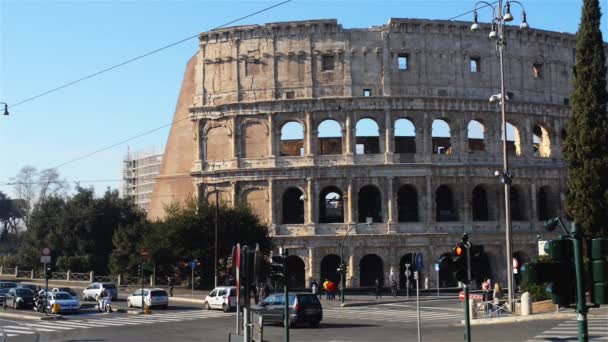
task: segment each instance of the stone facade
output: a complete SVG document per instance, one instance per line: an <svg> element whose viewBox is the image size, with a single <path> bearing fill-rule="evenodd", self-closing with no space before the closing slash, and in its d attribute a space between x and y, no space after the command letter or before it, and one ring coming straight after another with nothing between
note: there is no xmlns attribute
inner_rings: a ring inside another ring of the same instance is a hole
<svg viewBox="0 0 608 342"><path fill-rule="evenodd" d="M463 232L468 232L474 244L483 244L495 279L505 280L504 194L493 172L502 168L501 122L498 104L487 99L499 91L499 69L494 42L488 39L489 26L481 33L470 33L470 23L405 19L391 19L388 24L367 29L343 29L334 19L234 27L200 34L198 53L190 60L181 94L166 151L162 172L155 189L159 194L194 193L202 200L214 201L217 190L221 201L231 204L245 202L268 224L277 244L291 249L293 267L299 268L297 283L334 276L342 237L350 230L344 249L348 264L347 286L366 286L377 277L387 280L392 269L403 285L403 265L411 262L412 253L422 253L424 261L423 277L429 277L434 287L433 263L451 248ZM505 60L509 100L507 104L510 169L513 175L513 249L522 262L535 256L537 235L543 233L542 219L562 215L566 173L560 147L568 117L575 43L574 35L536 30L522 32L509 26ZM170 200L161 196L152 199L153 217L162 217L162 203ZM481 136L471 136L471 121L480 127Z"/></svg>

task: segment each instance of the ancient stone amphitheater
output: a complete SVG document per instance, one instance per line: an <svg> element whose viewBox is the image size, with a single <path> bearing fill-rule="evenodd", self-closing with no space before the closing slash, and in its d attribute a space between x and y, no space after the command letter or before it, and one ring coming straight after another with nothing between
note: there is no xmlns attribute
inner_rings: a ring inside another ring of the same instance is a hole
<svg viewBox="0 0 608 342"><path fill-rule="evenodd" d="M472 242L485 248L480 259L495 280L506 279L503 188L493 171L502 168L500 107L487 99L499 91L499 69L495 41L488 39L489 28L473 34L467 22L391 19L388 24L364 29L345 29L334 20L316 20L233 27L200 34L198 52L189 60L149 215L153 218L163 217L163 204L192 194L202 200L214 201L216 190L225 204L246 203L268 224L277 244L290 248L290 266L295 270L294 285L303 286L313 279L337 278L341 238L350 230L343 246L348 268L347 286L370 286L377 277L387 282L392 271L403 287L405 264L413 264L415 252L423 255L422 277L435 287L435 262L452 247L462 233L467 231ZM523 263L537 254L537 234L543 234L542 220L563 214L562 203L565 190L565 168L560 146L569 112L575 41L574 35L538 30L520 31L515 27L507 28L506 75L509 154L514 183L511 189L514 255ZM443 284L451 283L451 275L442 269L439 275Z"/></svg>

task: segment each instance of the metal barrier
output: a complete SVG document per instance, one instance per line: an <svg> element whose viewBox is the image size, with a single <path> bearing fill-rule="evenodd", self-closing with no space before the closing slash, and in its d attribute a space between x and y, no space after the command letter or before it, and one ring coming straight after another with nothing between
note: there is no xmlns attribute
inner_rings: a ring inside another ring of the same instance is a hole
<svg viewBox="0 0 608 342"><path fill-rule="evenodd" d="M77 273L71 272L70 275L70 280L73 281L89 281L90 279L90 273Z"/></svg>
<svg viewBox="0 0 608 342"><path fill-rule="evenodd" d="M67 272L52 272L51 275L50 279L55 280L67 280Z"/></svg>

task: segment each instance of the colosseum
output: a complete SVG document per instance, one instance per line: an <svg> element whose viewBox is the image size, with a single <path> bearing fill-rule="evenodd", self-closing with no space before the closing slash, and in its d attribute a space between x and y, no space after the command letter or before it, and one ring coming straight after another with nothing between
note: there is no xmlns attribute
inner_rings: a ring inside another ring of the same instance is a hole
<svg viewBox="0 0 608 342"><path fill-rule="evenodd" d="M473 245L483 246L476 261L494 280L505 281L504 188L493 172L502 169L502 135L499 105L487 99L499 91L499 68L495 42L487 37L491 27L485 25L480 32L472 33L468 22L403 19L390 19L388 24L360 29L345 29L335 20L315 20L232 27L200 34L198 52L188 61L149 216L161 219L164 203L191 195L214 202L215 191L226 204L247 203L268 226L276 244L290 249L295 285L300 287L314 279L337 278L341 240L348 231L343 248L348 268L347 287L371 286L376 278L386 282L393 273L403 288L406 278L404 268L407 263L415 270L414 255L422 254L422 277L431 286L453 282L451 275L442 268L437 274L433 265L451 248L463 232L467 232ZM566 172L560 146L569 114L575 35L537 30L523 31L507 26L507 48L505 57L508 125L507 134L511 173L515 176L511 188L514 256L523 263L537 255L537 242L545 219L563 214Z"/></svg>

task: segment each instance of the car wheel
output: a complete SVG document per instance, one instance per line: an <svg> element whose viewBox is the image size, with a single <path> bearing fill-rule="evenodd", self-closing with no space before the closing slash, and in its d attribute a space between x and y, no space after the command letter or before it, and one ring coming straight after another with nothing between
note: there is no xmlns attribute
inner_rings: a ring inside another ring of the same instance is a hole
<svg viewBox="0 0 608 342"><path fill-rule="evenodd" d="M205 302L204 305L203 304L205 310L211 310L211 308L208 302Z"/></svg>
<svg viewBox="0 0 608 342"><path fill-rule="evenodd" d="M230 307L228 305L224 304L222 304L222 308L223 312L228 313L230 311Z"/></svg>

